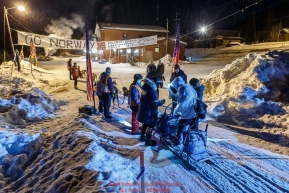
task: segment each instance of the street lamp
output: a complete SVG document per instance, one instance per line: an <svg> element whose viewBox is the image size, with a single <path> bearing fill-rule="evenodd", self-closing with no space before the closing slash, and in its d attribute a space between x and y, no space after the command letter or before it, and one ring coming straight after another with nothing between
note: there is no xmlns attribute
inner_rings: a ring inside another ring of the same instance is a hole
<svg viewBox="0 0 289 193"><path fill-rule="evenodd" d="M203 33L206 32L206 28L205 27L201 27L200 31Z"/></svg>
<svg viewBox="0 0 289 193"><path fill-rule="evenodd" d="M5 23L7 22L7 26L9 31L11 46L12 46L13 52L14 54L14 48L11 34L10 25L9 23L7 13L8 15L8 10L11 9L17 8L21 11L25 10L24 9L24 7L22 6L14 7L10 8L6 8L4 5L4 60L2 61L6 62L6 37Z"/></svg>

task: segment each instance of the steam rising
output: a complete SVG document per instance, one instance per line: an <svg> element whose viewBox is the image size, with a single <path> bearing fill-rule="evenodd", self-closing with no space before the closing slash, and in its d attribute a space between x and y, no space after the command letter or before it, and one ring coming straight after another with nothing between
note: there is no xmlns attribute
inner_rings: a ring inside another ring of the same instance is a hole
<svg viewBox="0 0 289 193"><path fill-rule="evenodd" d="M83 19L81 15L77 14L72 14L72 19L70 20L63 17L62 17L58 20L51 20L51 24L48 24L45 29L46 32L52 34L56 34L54 35L62 37L64 38L71 39L71 38L73 34L74 30L79 29L82 31L83 31L85 23L84 24Z"/></svg>
<svg viewBox="0 0 289 193"><path fill-rule="evenodd" d="M114 5L112 4L110 5L108 5L104 6L102 10L101 11L102 15L105 15L105 22L109 23L113 21L112 16L112 12Z"/></svg>

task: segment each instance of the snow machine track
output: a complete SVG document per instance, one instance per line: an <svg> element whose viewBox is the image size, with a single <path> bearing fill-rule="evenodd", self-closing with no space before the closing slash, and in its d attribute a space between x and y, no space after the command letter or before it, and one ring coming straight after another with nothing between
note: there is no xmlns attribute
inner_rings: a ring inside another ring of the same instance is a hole
<svg viewBox="0 0 289 193"><path fill-rule="evenodd" d="M225 162L230 161L223 158L219 155L208 152L209 157L201 159L196 159L190 155L187 160L187 156L185 152L181 153L181 152L176 146L172 145L171 141L163 138L159 134L155 134L155 138L161 143L165 146L178 158L183 162L185 167L186 167L193 172L198 174L212 185L217 192L225 192L229 191L224 184L230 184L236 188L236 192L251 192L258 193L258 191L252 187L259 186L264 187L264 191L269 190L272 192L289 192L289 191L280 185L277 184L255 172L253 169L248 166L242 166L235 162L235 167L242 171L236 172L239 174L231 173L229 168L225 167L226 165L219 162ZM217 176L223 178L220 180L224 182L223 184L218 181L212 180L211 176Z"/></svg>

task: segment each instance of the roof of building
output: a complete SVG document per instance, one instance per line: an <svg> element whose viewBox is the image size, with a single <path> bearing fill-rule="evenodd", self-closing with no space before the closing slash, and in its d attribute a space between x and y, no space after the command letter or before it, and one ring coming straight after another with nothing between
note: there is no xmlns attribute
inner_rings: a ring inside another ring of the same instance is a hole
<svg viewBox="0 0 289 193"><path fill-rule="evenodd" d="M214 32L229 32L242 33L241 31L235 30L230 30L216 29L212 29L207 31Z"/></svg>
<svg viewBox="0 0 289 193"><path fill-rule="evenodd" d="M96 23L99 25L101 31L102 30L122 30L139 31L144 31L161 32L169 32L169 31L162 27L158 26L139 25L137 25L122 24L110 23L98 23L100 22Z"/></svg>

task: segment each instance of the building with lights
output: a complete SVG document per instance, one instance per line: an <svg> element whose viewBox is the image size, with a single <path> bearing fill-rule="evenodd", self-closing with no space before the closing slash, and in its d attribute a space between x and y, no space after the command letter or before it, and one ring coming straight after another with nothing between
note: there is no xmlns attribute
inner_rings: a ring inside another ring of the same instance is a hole
<svg viewBox="0 0 289 193"><path fill-rule="evenodd" d="M173 55L175 44L175 39L167 38L169 31L163 27L157 26L135 25L120 24L110 23L99 23L99 21L96 25L95 33L92 40L94 40L100 43L97 50L94 51L96 56L99 60L104 59L113 63L130 63L132 64L138 62L149 62L151 59L155 61L163 57L167 54ZM106 49L104 41L108 41L127 40L147 37L157 35L157 44L153 45L141 46L128 48L112 49ZM184 54L186 43L181 41L180 46L180 60L185 59Z"/></svg>

